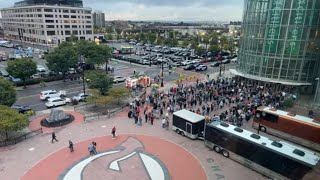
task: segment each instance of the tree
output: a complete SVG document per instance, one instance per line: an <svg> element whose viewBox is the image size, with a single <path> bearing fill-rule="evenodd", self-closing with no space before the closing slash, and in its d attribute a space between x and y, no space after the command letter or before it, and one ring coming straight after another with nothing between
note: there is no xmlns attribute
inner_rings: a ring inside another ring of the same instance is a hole
<svg viewBox="0 0 320 180"><path fill-rule="evenodd" d="M125 87L115 87L111 89L110 88L109 95L109 96L115 99L117 99L117 103L118 105L120 104L120 100L124 98L128 97L129 93L129 90Z"/></svg>
<svg viewBox="0 0 320 180"><path fill-rule="evenodd" d="M157 38L156 34L154 33L150 33L150 31L147 35L147 38L149 42L153 44L153 42L154 44Z"/></svg>
<svg viewBox="0 0 320 180"><path fill-rule="evenodd" d="M14 61L9 61L6 69L8 72L10 74L15 77L19 78L23 81L24 85L24 87L26 87L25 83L26 79L30 78L33 74L36 74L37 70L37 66L35 62L28 58L20 58L22 59L17 59Z"/></svg>
<svg viewBox="0 0 320 180"><path fill-rule="evenodd" d="M209 52L214 53L221 51L220 50L219 46L216 44L212 44L211 46L210 44L209 51Z"/></svg>
<svg viewBox="0 0 320 180"><path fill-rule="evenodd" d="M206 49L202 47L198 46L195 50L196 50L197 55L201 55L206 52Z"/></svg>
<svg viewBox="0 0 320 180"><path fill-rule="evenodd" d="M193 49L197 49L199 47L199 43L197 41L193 40L192 42L191 40L191 48Z"/></svg>
<svg viewBox="0 0 320 180"><path fill-rule="evenodd" d="M76 45L77 49L77 52L84 57L84 60L86 64L95 65L100 65L104 63L105 63L106 51L106 49L101 47L105 46L106 47L105 45L98 45L94 42L90 42L82 40L80 41L78 41ZM111 57L111 52L113 51L110 51L110 55Z"/></svg>
<svg viewBox="0 0 320 180"><path fill-rule="evenodd" d="M1 77L0 78L0 105L11 106L15 103L16 99L16 91L11 83L5 79Z"/></svg>
<svg viewBox="0 0 320 180"><path fill-rule="evenodd" d="M21 130L22 129L28 126L29 122L27 116L23 114L20 113L14 109L3 105L0 105L0 132L2 132L6 133L6 136L7 140L9 139L8 134L8 132Z"/></svg>
<svg viewBox="0 0 320 180"><path fill-rule="evenodd" d="M110 88L112 88L113 84L113 78L103 72L93 70L95 71L87 71L85 75L86 79L88 79L88 84L90 88L97 89L100 93L102 95L107 95Z"/></svg>
<svg viewBox="0 0 320 180"><path fill-rule="evenodd" d="M107 40L113 40L113 37L111 33L108 33L107 36Z"/></svg>
<svg viewBox="0 0 320 180"><path fill-rule="evenodd" d="M156 40L156 44L161 45L164 43L163 37L159 36L158 37Z"/></svg>
<svg viewBox="0 0 320 180"><path fill-rule="evenodd" d="M70 42L77 42L79 40L78 37L73 34L71 34L70 38Z"/></svg>
<svg viewBox="0 0 320 180"><path fill-rule="evenodd" d="M182 47L186 48L187 47L189 46L189 41L185 39L184 39L182 43Z"/></svg>
<svg viewBox="0 0 320 180"><path fill-rule="evenodd" d="M46 57L47 63L48 68L52 71L58 74L58 73L62 73L64 79L66 74L69 70L69 68L75 67L78 61L78 56L76 47L74 46L72 42L62 42L59 46L52 51L50 51Z"/></svg>

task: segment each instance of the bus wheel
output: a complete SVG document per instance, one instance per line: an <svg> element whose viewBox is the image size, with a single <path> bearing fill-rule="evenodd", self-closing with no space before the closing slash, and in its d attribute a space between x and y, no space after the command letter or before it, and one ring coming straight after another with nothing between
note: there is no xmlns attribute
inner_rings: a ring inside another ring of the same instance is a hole
<svg viewBox="0 0 320 180"><path fill-rule="evenodd" d="M228 151L227 151L223 149L222 152L223 156L227 158L229 158L229 154Z"/></svg>
<svg viewBox="0 0 320 180"><path fill-rule="evenodd" d="M185 133L182 131L179 133L183 136L185 136Z"/></svg>
<svg viewBox="0 0 320 180"><path fill-rule="evenodd" d="M265 132L266 132L266 128L264 126L260 126L260 131Z"/></svg>
<svg viewBox="0 0 320 180"><path fill-rule="evenodd" d="M180 131L177 129L175 130L177 134L180 134Z"/></svg>
<svg viewBox="0 0 320 180"><path fill-rule="evenodd" d="M215 152L220 153L221 152L221 148L218 146L214 146L213 148Z"/></svg>

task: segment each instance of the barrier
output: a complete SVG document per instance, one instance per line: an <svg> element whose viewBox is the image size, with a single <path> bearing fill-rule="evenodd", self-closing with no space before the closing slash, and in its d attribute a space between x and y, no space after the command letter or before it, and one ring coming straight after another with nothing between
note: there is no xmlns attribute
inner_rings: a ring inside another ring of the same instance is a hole
<svg viewBox="0 0 320 180"><path fill-rule="evenodd" d="M42 128L35 130L24 134L20 136L10 140L11 139L4 141L0 141L0 147L2 147L16 144L32 137L42 133L43 132Z"/></svg>

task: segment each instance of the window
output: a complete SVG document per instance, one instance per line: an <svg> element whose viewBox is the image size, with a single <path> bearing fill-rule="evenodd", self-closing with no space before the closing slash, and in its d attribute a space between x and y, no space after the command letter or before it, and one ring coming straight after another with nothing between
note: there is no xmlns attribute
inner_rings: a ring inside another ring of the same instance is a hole
<svg viewBox="0 0 320 180"><path fill-rule="evenodd" d="M71 10L70 13L76 13L76 10Z"/></svg>
<svg viewBox="0 0 320 180"><path fill-rule="evenodd" d="M55 31L47 31L47 35L55 35Z"/></svg>
<svg viewBox="0 0 320 180"><path fill-rule="evenodd" d="M71 34L70 31L65 31L65 35L70 35Z"/></svg>
<svg viewBox="0 0 320 180"><path fill-rule="evenodd" d="M269 121L275 123L278 121L278 116L276 115L271 114L267 113L265 113L265 116L264 113L261 113L264 115L263 118L264 120Z"/></svg>
<svg viewBox="0 0 320 180"><path fill-rule="evenodd" d="M85 19L91 19L91 16L85 16Z"/></svg>
<svg viewBox="0 0 320 180"><path fill-rule="evenodd" d="M45 20L46 23L54 23L54 20Z"/></svg>
<svg viewBox="0 0 320 180"><path fill-rule="evenodd" d="M92 26L90 25L86 25L86 28L92 28Z"/></svg>
<svg viewBox="0 0 320 180"><path fill-rule="evenodd" d="M72 28L77 28L77 25L72 25Z"/></svg>
<svg viewBox="0 0 320 180"><path fill-rule="evenodd" d="M41 9L37 9L37 12L41 12Z"/></svg>
<svg viewBox="0 0 320 180"><path fill-rule="evenodd" d="M64 9L63 12L64 13L69 13L69 10Z"/></svg>
<svg viewBox="0 0 320 180"><path fill-rule="evenodd" d="M74 35L78 35L78 31L77 30L73 30L72 33Z"/></svg>
<svg viewBox="0 0 320 180"><path fill-rule="evenodd" d="M69 18L69 15L63 15L63 18Z"/></svg>
<svg viewBox="0 0 320 180"><path fill-rule="evenodd" d="M64 28L70 28L70 25L64 25Z"/></svg>
<svg viewBox="0 0 320 180"><path fill-rule="evenodd" d="M64 20L64 23L70 23L70 21L68 20Z"/></svg>
<svg viewBox="0 0 320 180"><path fill-rule="evenodd" d="M72 14L71 18L77 18L77 16L73 15Z"/></svg>
<svg viewBox="0 0 320 180"><path fill-rule="evenodd" d="M44 9L44 12L53 12L53 9Z"/></svg>
<svg viewBox="0 0 320 180"><path fill-rule="evenodd" d="M234 127L234 131L241 132L239 133L243 132L243 129L236 127L235 129Z"/></svg>
<svg viewBox="0 0 320 180"><path fill-rule="evenodd" d="M45 14L45 17L53 18L53 15L47 14Z"/></svg>
<svg viewBox="0 0 320 180"><path fill-rule="evenodd" d="M224 127L229 127L229 125L225 123L224 124L223 122L219 124Z"/></svg>
<svg viewBox="0 0 320 180"><path fill-rule="evenodd" d="M87 30L86 33L87 34L92 34L92 31L91 30Z"/></svg>
<svg viewBox="0 0 320 180"><path fill-rule="evenodd" d="M54 28L54 25L46 25L46 28Z"/></svg>

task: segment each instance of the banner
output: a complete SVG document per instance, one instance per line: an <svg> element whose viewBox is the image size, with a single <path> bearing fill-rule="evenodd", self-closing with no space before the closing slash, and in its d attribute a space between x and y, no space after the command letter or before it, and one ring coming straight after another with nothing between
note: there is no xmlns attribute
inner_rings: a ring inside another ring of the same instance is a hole
<svg viewBox="0 0 320 180"><path fill-rule="evenodd" d="M291 54L295 55L299 54L301 38L302 38L305 16L306 15L307 1L305 0L296 0L293 5L293 9L295 9L296 10L292 10L290 20L290 25L294 27L289 29L288 37L287 37L289 40L289 48L287 49L287 53L291 53Z"/></svg>
<svg viewBox="0 0 320 180"><path fill-rule="evenodd" d="M277 49L277 44L279 37L281 21L282 14L285 3L285 1L283 0L274 0L272 4L270 17L269 19L269 23L266 29L265 38L266 39L265 43L265 47L264 52L267 53L275 53Z"/></svg>

